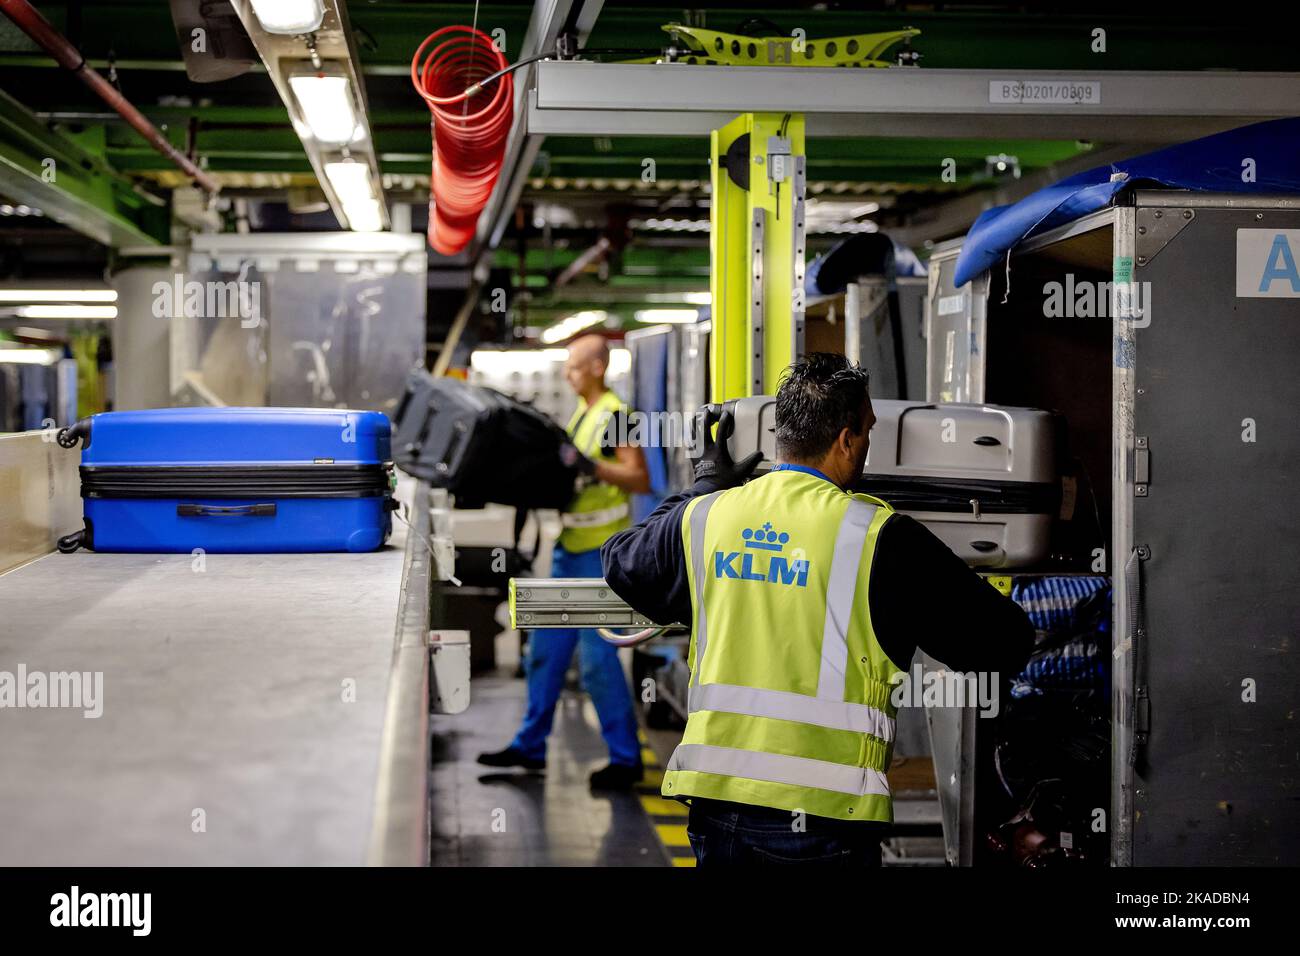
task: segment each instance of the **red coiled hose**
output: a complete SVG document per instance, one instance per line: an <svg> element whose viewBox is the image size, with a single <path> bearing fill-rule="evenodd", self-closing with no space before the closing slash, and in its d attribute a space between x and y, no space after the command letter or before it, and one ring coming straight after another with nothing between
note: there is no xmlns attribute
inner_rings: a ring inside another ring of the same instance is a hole
<svg viewBox="0 0 1300 956"><path fill-rule="evenodd" d="M478 84L491 75L508 67L504 56L485 33L468 26L450 26L437 30L425 39L414 54L411 67L411 81L432 112L433 148L428 240L433 249L447 256L461 251L474 236L479 217L500 175L506 140L513 122L513 82L509 72L481 89Z"/></svg>

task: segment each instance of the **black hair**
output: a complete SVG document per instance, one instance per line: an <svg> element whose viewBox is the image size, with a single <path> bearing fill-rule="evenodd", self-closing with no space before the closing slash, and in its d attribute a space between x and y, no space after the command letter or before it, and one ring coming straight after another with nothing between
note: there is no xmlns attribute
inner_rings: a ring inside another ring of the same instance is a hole
<svg viewBox="0 0 1300 956"><path fill-rule="evenodd" d="M830 353L809 353L803 361L791 364L783 374L777 391L775 412L777 451L782 458L798 461L816 461L832 447L844 427L856 434L861 432L868 395L869 377L868 372L842 355Z"/></svg>

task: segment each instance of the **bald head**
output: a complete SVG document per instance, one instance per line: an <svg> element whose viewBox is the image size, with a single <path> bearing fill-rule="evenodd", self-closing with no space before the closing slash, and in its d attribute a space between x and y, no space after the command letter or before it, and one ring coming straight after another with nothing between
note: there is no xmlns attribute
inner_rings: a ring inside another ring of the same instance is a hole
<svg viewBox="0 0 1300 956"><path fill-rule="evenodd" d="M569 361L577 363L597 362L603 371L608 365L609 357L609 349L605 338L597 334L586 334L574 340L568 347Z"/></svg>
<svg viewBox="0 0 1300 956"><path fill-rule="evenodd" d="M575 393L590 400L605 390L604 378L609 362L609 349L605 338L597 334L586 334L574 340L568 347L568 357L565 364L565 375Z"/></svg>

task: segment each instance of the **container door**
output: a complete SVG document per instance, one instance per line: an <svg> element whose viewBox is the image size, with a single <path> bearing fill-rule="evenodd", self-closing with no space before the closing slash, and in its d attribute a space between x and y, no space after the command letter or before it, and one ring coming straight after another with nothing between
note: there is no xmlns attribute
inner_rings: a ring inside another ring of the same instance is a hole
<svg viewBox="0 0 1300 956"><path fill-rule="evenodd" d="M1134 865L1233 865L1294 863L1300 856L1300 477L1300 202L1213 198L1165 193L1162 197L1138 194L1132 264L1116 259L1117 281L1131 268L1141 316L1127 343L1117 338L1117 382L1131 382L1131 403L1117 401L1116 433L1126 443L1127 467L1118 468L1115 493L1131 499L1131 545L1143 558L1129 564L1126 579L1136 627L1118 627L1117 676L1127 669L1118 659L1132 639L1132 686L1116 685L1117 696L1132 693L1132 737L1115 766L1131 765L1131 860ZM1113 563L1118 578L1130 553L1120 533L1124 554Z"/></svg>

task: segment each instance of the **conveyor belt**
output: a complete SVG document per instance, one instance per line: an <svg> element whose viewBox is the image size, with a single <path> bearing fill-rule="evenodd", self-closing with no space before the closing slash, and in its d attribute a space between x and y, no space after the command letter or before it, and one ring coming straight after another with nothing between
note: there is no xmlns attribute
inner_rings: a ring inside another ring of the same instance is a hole
<svg viewBox="0 0 1300 956"><path fill-rule="evenodd" d="M405 528L398 522L389 545L374 554L266 555L208 555L200 572L189 555L52 554L0 577L0 672L103 671L103 715L88 720L79 709L0 709L0 865L211 864L362 864L367 858L381 757L403 572Z"/></svg>

